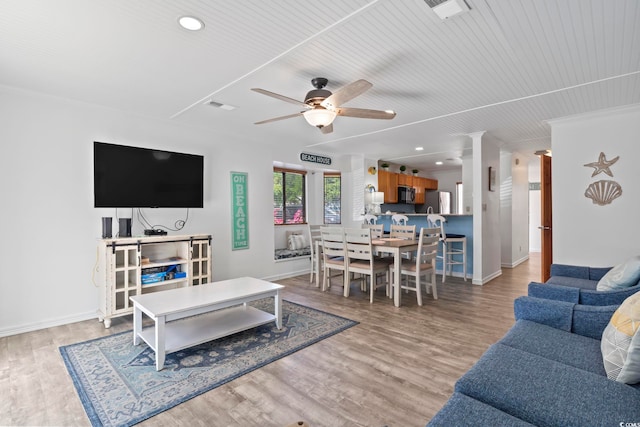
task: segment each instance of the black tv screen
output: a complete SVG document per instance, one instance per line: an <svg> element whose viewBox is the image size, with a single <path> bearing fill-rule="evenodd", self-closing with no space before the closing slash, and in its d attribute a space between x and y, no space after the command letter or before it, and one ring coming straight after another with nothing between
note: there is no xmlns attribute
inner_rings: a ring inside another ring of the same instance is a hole
<svg viewBox="0 0 640 427"><path fill-rule="evenodd" d="M107 207L138 208L153 207L176 208L203 208L203 178L204 156L126 146L99 142L94 142L94 197L95 207Z"/></svg>

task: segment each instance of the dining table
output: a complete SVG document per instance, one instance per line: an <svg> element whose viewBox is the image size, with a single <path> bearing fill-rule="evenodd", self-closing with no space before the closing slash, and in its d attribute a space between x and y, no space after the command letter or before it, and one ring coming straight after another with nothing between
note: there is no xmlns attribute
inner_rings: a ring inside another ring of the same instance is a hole
<svg viewBox="0 0 640 427"><path fill-rule="evenodd" d="M394 259L394 274L393 283L399 284L394 287L393 301L396 307L401 306L401 297L400 286L402 253L417 251L419 240L415 239L406 239L391 237L382 237L380 238L372 239L372 249L379 253L387 253L392 255Z"/></svg>
<svg viewBox="0 0 640 427"><path fill-rule="evenodd" d="M404 239L392 237L381 237L372 239L372 248L375 252L389 254L393 255L394 261L394 274L393 283L400 283L402 254L404 252L416 251L418 248L418 239ZM314 255L316 258L316 265L321 266L322 248L322 241L319 239L315 241L315 250ZM394 305L398 308L401 304L401 297L400 286L395 286L393 295ZM316 286L319 286L319 273L316 277Z"/></svg>

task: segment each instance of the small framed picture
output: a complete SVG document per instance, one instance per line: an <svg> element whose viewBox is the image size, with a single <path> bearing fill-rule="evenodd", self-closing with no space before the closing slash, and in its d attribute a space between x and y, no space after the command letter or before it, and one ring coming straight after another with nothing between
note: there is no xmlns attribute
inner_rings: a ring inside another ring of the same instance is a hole
<svg viewBox="0 0 640 427"><path fill-rule="evenodd" d="M490 166L488 169L488 179L489 177L488 183L488 187L489 191L495 191L496 185L496 170Z"/></svg>

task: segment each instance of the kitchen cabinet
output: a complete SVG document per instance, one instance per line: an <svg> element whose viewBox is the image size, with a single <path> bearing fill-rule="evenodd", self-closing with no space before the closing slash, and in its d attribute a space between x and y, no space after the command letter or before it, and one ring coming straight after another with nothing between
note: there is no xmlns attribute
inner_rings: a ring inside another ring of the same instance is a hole
<svg viewBox="0 0 640 427"><path fill-rule="evenodd" d="M414 187L413 181L414 177L410 175L401 174L397 174L398 178L398 186Z"/></svg>
<svg viewBox="0 0 640 427"><path fill-rule="evenodd" d="M413 186L415 189L415 204L424 204L425 200L425 192L427 184L427 178L417 177L413 176Z"/></svg>
<svg viewBox="0 0 640 427"><path fill-rule="evenodd" d="M438 180L428 178L424 178L425 182L425 189L428 190L437 190L438 188Z"/></svg>
<svg viewBox="0 0 640 427"><path fill-rule="evenodd" d="M384 194L384 203L398 203L398 174L391 172L380 170L378 173L378 191L383 192Z"/></svg>

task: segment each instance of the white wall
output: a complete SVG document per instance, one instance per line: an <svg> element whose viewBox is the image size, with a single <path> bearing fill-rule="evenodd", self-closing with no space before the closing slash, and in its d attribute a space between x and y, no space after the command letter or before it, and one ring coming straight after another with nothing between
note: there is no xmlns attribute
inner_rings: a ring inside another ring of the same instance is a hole
<svg viewBox="0 0 640 427"><path fill-rule="evenodd" d="M92 271L96 262L96 244L101 234L101 216L115 216L115 209L97 209L93 207L93 140L199 154L205 156L205 208L191 210L188 224L181 232L172 234L205 233L213 235L213 280L248 275L272 280L308 271L308 259L277 263L273 261L274 233L272 213L272 173L274 160L300 164L297 151L284 148L279 152L273 148L202 129L198 129L170 121L160 121L106 108L0 86L0 140L4 149L0 161L0 189L4 199L0 228L2 239L0 246L0 336L93 317L98 307L98 290L92 282ZM230 171L248 172L250 249L231 252ZM170 225L185 216L185 209L144 209L154 222ZM344 200L350 200L353 192L348 171L343 181ZM350 160L335 159L336 169L350 168ZM141 234L143 227L134 221L133 234ZM128 216L129 211L118 210L119 216Z"/></svg>
<svg viewBox="0 0 640 427"><path fill-rule="evenodd" d="M462 171L463 193L463 205L464 203L463 212L465 214L473 214L474 209L473 208L474 201L473 198L474 187L473 182L474 184L473 156L462 156Z"/></svg>
<svg viewBox="0 0 640 427"><path fill-rule="evenodd" d="M528 259L529 237L528 212L529 208L528 191L528 166L520 154L502 153L500 157L500 219L501 241L501 267L513 268Z"/></svg>
<svg viewBox="0 0 640 427"><path fill-rule="evenodd" d="M529 252L541 252L541 230L538 228L541 224L541 190L529 190ZM530 183L540 183L540 161L538 157L529 161L528 179Z"/></svg>
<svg viewBox="0 0 640 427"><path fill-rule="evenodd" d="M474 241L473 254L473 284L481 285L502 274L501 265L500 209L499 188L494 191L488 191L488 167L494 168L498 178L500 174L500 153L498 143L483 135L484 131L471 134L473 149L473 224Z"/></svg>
<svg viewBox="0 0 640 427"><path fill-rule="evenodd" d="M597 266L608 266L617 264L632 256L640 254L640 227L637 222L640 209L640 169L638 161L640 157L640 104L628 107L550 121L552 132L552 148L553 262ZM622 186L623 195L604 206L598 206L583 194L590 184L600 180L610 180L618 182ZM619 156L619 160L610 169L614 177L601 173L592 178L593 169L584 165L598 160L599 152L604 152L608 161Z"/></svg>

